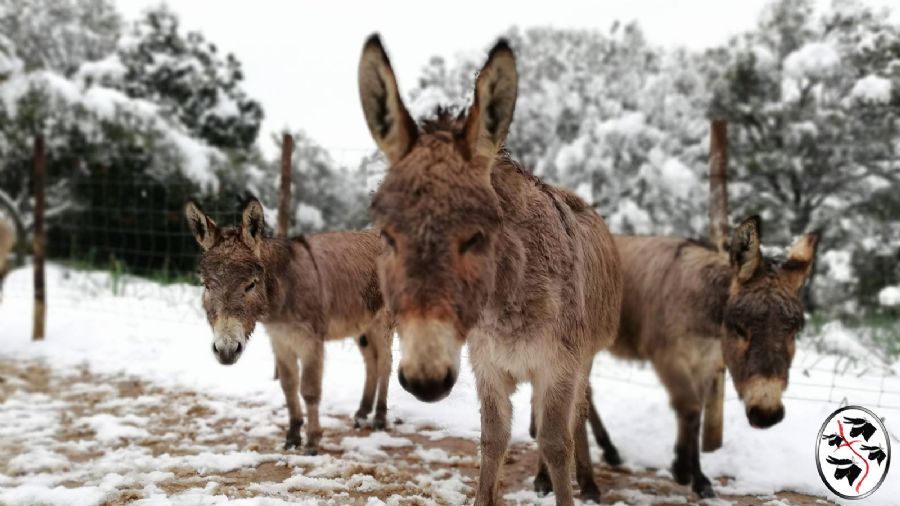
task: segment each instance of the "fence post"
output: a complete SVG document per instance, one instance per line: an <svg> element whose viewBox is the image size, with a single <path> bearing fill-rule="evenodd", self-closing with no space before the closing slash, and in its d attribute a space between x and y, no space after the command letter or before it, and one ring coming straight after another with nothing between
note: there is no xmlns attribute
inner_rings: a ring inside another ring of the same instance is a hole
<svg viewBox="0 0 900 506"><path fill-rule="evenodd" d="M721 253L727 251L728 226L727 166L727 123L723 120L713 120L711 124L709 165L710 175L710 201L709 206L710 240ZM723 442L725 373L724 365L720 364L708 392L704 409L702 436L702 451L711 452L721 447Z"/></svg>
<svg viewBox="0 0 900 506"><path fill-rule="evenodd" d="M293 150L293 138L289 133L285 132L282 137L281 158L281 172L277 222L277 235L281 237L288 237L290 226L291 192L291 162ZM274 380L279 379L277 363L274 369Z"/></svg>
<svg viewBox="0 0 900 506"><path fill-rule="evenodd" d="M279 196L277 224L277 234L282 237L287 237L290 229L291 189L291 160L293 149L293 137L288 133L284 133L282 138L280 192Z"/></svg>
<svg viewBox="0 0 900 506"><path fill-rule="evenodd" d="M45 273L44 268L45 248L44 225L45 201L45 148L43 136L39 135L34 139L33 170L35 203L34 210L33 255L34 283L34 309L33 340L38 341L43 340L45 336L46 307L45 300Z"/></svg>

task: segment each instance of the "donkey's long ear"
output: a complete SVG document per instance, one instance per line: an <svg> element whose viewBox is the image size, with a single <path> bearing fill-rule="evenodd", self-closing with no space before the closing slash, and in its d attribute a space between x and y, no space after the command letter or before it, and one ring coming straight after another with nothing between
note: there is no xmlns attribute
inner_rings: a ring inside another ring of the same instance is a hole
<svg viewBox="0 0 900 506"><path fill-rule="evenodd" d="M491 50L486 63L479 73L475 86L474 101L468 112L465 125L465 138L470 157L482 156L493 159L505 140L512 120L517 96L518 79L515 58L512 50L505 39L500 39Z"/></svg>
<svg viewBox="0 0 900 506"><path fill-rule="evenodd" d="M219 238L219 231L217 226L214 221L205 214L193 201L189 201L185 205L184 209L187 222L195 239L204 251L206 251L213 247Z"/></svg>
<svg viewBox="0 0 900 506"><path fill-rule="evenodd" d="M797 239L788 252L788 258L781 267L781 275L792 289L799 291L809 276L812 270L819 240L819 234L814 232L806 234Z"/></svg>
<svg viewBox="0 0 900 506"><path fill-rule="evenodd" d="M761 219L757 214L746 219L735 229L732 239L730 250L730 257L731 265L735 268L738 281L743 283L751 279L762 263L761 244Z"/></svg>
<svg viewBox="0 0 900 506"><path fill-rule="evenodd" d="M247 202L242 213L241 232L241 238L246 245L259 257L264 234L265 222L263 209L259 201L256 198L250 197Z"/></svg>
<svg viewBox="0 0 900 506"><path fill-rule="evenodd" d="M358 75L360 98L368 127L376 143L387 159L391 166L406 155L412 147L417 137L417 127L402 101L394 73L387 55L377 34L372 34L364 46L359 65Z"/></svg>

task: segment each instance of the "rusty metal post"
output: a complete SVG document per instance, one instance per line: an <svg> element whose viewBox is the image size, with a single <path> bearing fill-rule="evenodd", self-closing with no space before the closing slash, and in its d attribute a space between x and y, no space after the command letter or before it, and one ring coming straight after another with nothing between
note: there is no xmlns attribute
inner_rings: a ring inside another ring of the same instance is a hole
<svg viewBox="0 0 900 506"><path fill-rule="evenodd" d="M45 179L46 175L45 158L45 148L43 136L39 135L34 139L33 168L34 193L35 197L34 218L33 247L34 291L34 307L33 340L38 341L43 340L45 336L46 306L45 293L45 272L44 268L45 250L44 220L45 206Z"/></svg>
<svg viewBox="0 0 900 506"><path fill-rule="evenodd" d="M282 138L280 192L279 197L277 222L277 234L282 237L287 237L289 233L290 225L291 195L291 161L293 149L293 139L290 134L284 133Z"/></svg>
<svg viewBox="0 0 900 506"><path fill-rule="evenodd" d="M728 226L727 163L727 123L723 120L713 120L711 124L709 164L710 176L710 199L709 208L710 240L720 252L727 252ZM702 450L706 452L714 451L722 446L724 426L724 403L725 375L724 364L719 364L720 369L715 375L708 391L704 409L702 433Z"/></svg>

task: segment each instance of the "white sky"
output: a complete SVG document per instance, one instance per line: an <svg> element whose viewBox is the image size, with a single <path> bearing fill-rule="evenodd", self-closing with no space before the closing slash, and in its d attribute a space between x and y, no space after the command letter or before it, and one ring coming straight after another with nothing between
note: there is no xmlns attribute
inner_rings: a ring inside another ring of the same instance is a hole
<svg viewBox="0 0 900 506"><path fill-rule="evenodd" d="M752 28L766 0L669 0L589 1L555 0L551 2L459 0L445 4L425 1L333 0L328 1L222 0L177 0L168 3L180 15L183 29L199 30L222 50L234 53L244 65L247 93L262 102L266 116L260 138L263 149L273 152L269 136L286 128L304 130L342 161L350 161L374 148L363 118L357 92L356 76L359 54L365 38L375 30L381 33L404 94L414 86L420 71L433 54L450 57L459 51L486 50L498 35L512 25L523 27L539 25L607 30L614 21L638 20L650 42L667 46L708 47L724 42L730 35ZM146 7L157 4L160 0L116 0L127 19L135 19ZM898 4L900 0L868 0L875 5Z"/></svg>

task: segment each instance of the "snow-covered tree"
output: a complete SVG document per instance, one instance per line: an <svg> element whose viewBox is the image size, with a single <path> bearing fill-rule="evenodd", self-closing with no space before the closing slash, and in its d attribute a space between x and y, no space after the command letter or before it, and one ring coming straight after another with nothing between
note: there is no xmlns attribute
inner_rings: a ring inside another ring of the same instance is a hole
<svg viewBox="0 0 900 506"><path fill-rule="evenodd" d="M18 54L27 69L45 69L69 76L84 62L99 59L110 53L115 46L121 26L121 18L110 0L0 0L0 32L17 46Z"/></svg>
<svg viewBox="0 0 900 506"><path fill-rule="evenodd" d="M608 33L545 28L511 29L505 34L515 49L520 77L516 114L507 142L512 154L538 175L576 190L609 218L614 230L622 232L655 232L694 234L705 232L707 198L703 190L706 168L704 143L709 128L704 116L707 93L694 56L683 51L667 53L648 44L637 24L614 25ZM450 71L442 58L433 58L425 68L418 88L411 92L411 110L422 115L439 103L461 103L470 99L474 76L484 55L461 55Z"/></svg>
<svg viewBox="0 0 900 506"><path fill-rule="evenodd" d="M733 39L727 47L710 53L708 69L714 92L709 113L726 118L730 124L730 155L734 180L732 200L739 213L760 212L766 219L768 236L784 239L817 228L824 228L823 249L841 249L853 254L853 265L867 269L852 276L856 290L820 290L824 295L846 299L858 297L865 302L873 302L876 291L893 279L885 276L900 247L900 200L895 189L900 182L900 42L900 29L888 21L890 17L854 2L840 1L821 17L816 17L810 0L780 0L770 5L760 19L757 29ZM820 271L841 273L843 268L825 263Z"/></svg>
<svg viewBox="0 0 900 506"><path fill-rule="evenodd" d="M211 205L230 201L261 178L257 151L238 145L219 148L186 125L172 109L172 103L159 95L140 97L127 95L128 72L116 72L119 53L111 53L96 61L84 62L68 76L48 67L28 68L13 40L4 37L0 42L0 188L15 204L26 225L30 227L33 204L32 189L32 147L36 134L46 139L49 254L77 256L95 263L106 262L113 255L127 266L148 272L162 269L181 273L192 268L195 245L184 231L179 209L188 198L196 197Z"/></svg>
<svg viewBox="0 0 900 506"><path fill-rule="evenodd" d="M198 32L184 32L180 27L178 17L165 6L161 5L146 12L143 17L127 30L118 45L116 55L91 71L107 85L122 90L130 97L148 100L162 107L167 114L171 114L194 135L217 147L225 149L249 149L255 142L263 116L262 108L258 102L250 98L241 87L244 76L240 62L233 54L221 55L215 45L209 42Z"/></svg>

